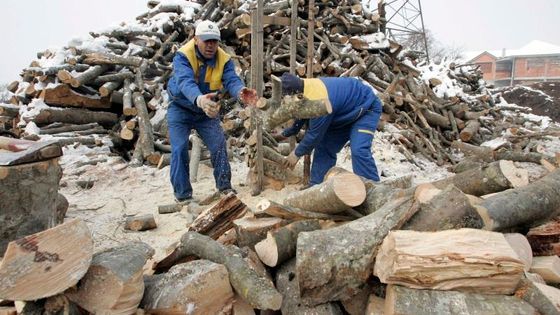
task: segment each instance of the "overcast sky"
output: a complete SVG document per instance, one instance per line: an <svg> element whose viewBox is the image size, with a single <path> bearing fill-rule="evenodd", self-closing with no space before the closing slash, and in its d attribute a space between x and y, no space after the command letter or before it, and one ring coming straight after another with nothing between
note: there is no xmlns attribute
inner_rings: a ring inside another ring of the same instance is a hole
<svg viewBox="0 0 560 315"><path fill-rule="evenodd" d="M75 0L1 0L2 18L0 22L1 37L3 44L0 54L2 65L0 69L0 82L8 82L19 79L19 71L36 58L36 53L52 46L65 46L73 37L85 37L91 31L96 31L120 22L133 19L138 15L147 11L146 0L97 0L93 1ZM461 47L467 51L474 50L517 49L535 39L545 41L560 46L560 0L421 0L425 26L433 32L437 40L445 44Z"/></svg>

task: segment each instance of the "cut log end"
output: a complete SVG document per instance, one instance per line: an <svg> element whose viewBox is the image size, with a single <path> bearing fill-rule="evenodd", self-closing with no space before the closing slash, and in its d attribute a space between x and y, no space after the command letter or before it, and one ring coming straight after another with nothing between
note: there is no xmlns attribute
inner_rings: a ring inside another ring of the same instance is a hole
<svg viewBox="0 0 560 315"><path fill-rule="evenodd" d="M267 238L263 240L255 245L255 249L261 261L266 265L270 267L275 267L278 262L278 251L276 241L274 237L271 237L270 233L268 233Z"/></svg>
<svg viewBox="0 0 560 315"><path fill-rule="evenodd" d="M522 187L528 185L529 181L528 175L528 171L524 169L516 168L513 161L502 160L499 161L501 170L505 178L509 181L512 188Z"/></svg>
<svg viewBox="0 0 560 315"><path fill-rule="evenodd" d="M359 177L352 173L345 174L341 174L337 176L337 180L334 181L333 186L336 196L343 202L350 207L354 207L359 205L365 200L366 196L366 192L365 187L362 181Z"/></svg>

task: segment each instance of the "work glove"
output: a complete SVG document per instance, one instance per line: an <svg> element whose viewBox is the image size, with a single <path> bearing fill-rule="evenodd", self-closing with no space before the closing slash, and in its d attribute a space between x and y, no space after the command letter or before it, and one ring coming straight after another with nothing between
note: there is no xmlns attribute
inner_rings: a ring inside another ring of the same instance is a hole
<svg viewBox="0 0 560 315"><path fill-rule="evenodd" d="M284 159L283 163L282 163L284 167L288 168L293 169L297 163L300 157L298 157L295 153L295 151L293 151Z"/></svg>
<svg viewBox="0 0 560 315"><path fill-rule="evenodd" d="M220 109L220 104L216 102L212 99L216 96L216 93L209 93L207 94L198 96L196 100L197 107L201 108L208 117L213 118L217 117Z"/></svg>
<svg viewBox="0 0 560 315"><path fill-rule="evenodd" d="M258 98L257 93L255 89L250 89L246 87L245 87L241 89L239 93L238 98L244 105L249 106L255 106L257 102Z"/></svg>

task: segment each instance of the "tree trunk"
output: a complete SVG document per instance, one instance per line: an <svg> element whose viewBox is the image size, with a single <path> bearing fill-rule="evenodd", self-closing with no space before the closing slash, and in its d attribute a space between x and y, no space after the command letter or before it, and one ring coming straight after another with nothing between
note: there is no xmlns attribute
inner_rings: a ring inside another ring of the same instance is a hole
<svg viewBox="0 0 560 315"><path fill-rule="evenodd" d="M146 277L145 283L146 289L141 304L142 308L152 314L168 315L173 314L225 314L232 306L234 294L228 279L228 272L224 266L207 260L198 260L174 266L166 273Z"/></svg>
<svg viewBox="0 0 560 315"><path fill-rule="evenodd" d="M476 206L479 213L485 223L485 229L497 231L515 227L528 226L534 226L560 214L560 173L560 169L524 187L517 188L495 194L489 197Z"/></svg>
<svg viewBox="0 0 560 315"><path fill-rule="evenodd" d="M62 175L62 170L56 158L45 161L12 166L0 166L0 209L3 209L0 213L0 236L0 253L4 253L9 242L49 228L55 226L57 219L57 203L59 182Z"/></svg>
<svg viewBox="0 0 560 315"><path fill-rule="evenodd" d="M536 314L536 310L528 303L518 298L512 296L488 295L455 291L446 291L418 290L394 285L390 285L387 289L386 302L384 312L385 315L405 315L412 314L417 315L446 314L478 315L487 314L506 314L513 315Z"/></svg>
<svg viewBox="0 0 560 315"><path fill-rule="evenodd" d="M102 112L98 111L94 112L83 109L67 108L68 109L54 108L42 108L37 116L30 118L24 120L28 122L32 121L39 125L47 125L56 122L76 124L87 124L96 122L103 126L112 127L118 122L118 118L116 114L108 112Z"/></svg>
<svg viewBox="0 0 560 315"><path fill-rule="evenodd" d="M290 315L305 314L338 315L338 314L342 315L343 313L337 303L326 303L311 307L303 305L300 298L300 291L297 276L295 276L296 260L292 259L281 266L276 275L276 284L280 293L283 295L283 299L281 309L282 314Z"/></svg>
<svg viewBox="0 0 560 315"><path fill-rule="evenodd" d="M293 207L307 211L334 214L342 212L352 207L358 206L365 200L366 194L365 187L362 181L357 175L350 173L336 175L320 184L316 185L299 192L295 192L286 197L284 204Z"/></svg>
<svg viewBox="0 0 560 315"><path fill-rule="evenodd" d="M82 95L75 92L67 85L61 84L55 87L43 89L39 95L39 98L43 99L46 104L65 106L70 107L77 107L97 109L110 109L112 105L108 97L91 97Z"/></svg>
<svg viewBox="0 0 560 315"><path fill-rule="evenodd" d="M185 255L195 255L201 258L225 265L228 271L231 284L237 293L251 305L255 308L263 310L279 310L282 302L282 296L274 287L271 282L260 276L252 269L249 266L238 253L225 247L217 242L206 236L195 232L187 232L182 236L179 251Z"/></svg>
<svg viewBox="0 0 560 315"><path fill-rule="evenodd" d="M513 293L524 271L524 264L510 246L501 233L472 229L460 229L437 232L395 231L390 232L379 249L375 262L374 273L383 283L403 285L411 288L441 290L456 290L489 294L509 294Z"/></svg>
<svg viewBox="0 0 560 315"><path fill-rule="evenodd" d="M330 114L332 111L332 106L328 101L322 100L309 100L296 95L297 96L288 96L284 97L283 101L279 108L266 118L265 127L267 130L271 130L277 126L292 119L307 119L314 118Z"/></svg>
<svg viewBox="0 0 560 315"><path fill-rule="evenodd" d="M73 290L69 290L64 294L81 307L94 314L120 314L125 315L132 314L137 310L144 292L143 267L148 259L154 254L154 250L146 244L141 242L133 242L98 253L94 255L89 270L81 280L77 288Z"/></svg>
<svg viewBox="0 0 560 315"><path fill-rule="evenodd" d="M93 243L90 231L84 222L76 219L50 229L10 242L2 260L0 264L0 299L16 301L29 301L51 296L62 292L77 283L86 273L92 259L93 249Z"/></svg>
<svg viewBox="0 0 560 315"><path fill-rule="evenodd" d="M377 211L372 214L340 226L326 230L299 233L296 255L297 259L297 271L302 299L306 305L315 305L326 302L349 298L356 294L372 273L375 255L378 247L391 229L399 229L418 209L411 196L390 201Z"/></svg>
<svg viewBox="0 0 560 315"><path fill-rule="evenodd" d="M257 205L257 212L254 213L256 217L272 216L290 220L318 219L326 220L341 221L350 221L351 217L345 216L333 215L321 213L307 211L296 208L291 207L277 203L271 200L263 199Z"/></svg>
<svg viewBox="0 0 560 315"><path fill-rule="evenodd" d="M255 245L255 250L262 262L271 268L279 265L291 258L295 256L298 236L300 232L317 230L321 229L320 223L316 220L307 220L305 221L298 221L272 231L266 232L266 238Z"/></svg>
<svg viewBox="0 0 560 315"><path fill-rule="evenodd" d="M463 172L459 175L452 176L432 183L435 187L442 189L452 184L464 193L477 196L503 191L510 188L516 188L528 185L528 174L527 170L516 168L512 161L501 160L489 164L480 168L473 169Z"/></svg>

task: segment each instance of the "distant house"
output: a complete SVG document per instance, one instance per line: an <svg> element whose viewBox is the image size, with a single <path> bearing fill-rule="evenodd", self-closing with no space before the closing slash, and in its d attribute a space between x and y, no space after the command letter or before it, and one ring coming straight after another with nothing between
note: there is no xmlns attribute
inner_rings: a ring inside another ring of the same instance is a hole
<svg viewBox="0 0 560 315"><path fill-rule="evenodd" d="M469 59L468 63L473 63L479 65L484 75L484 80L497 86L508 86L518 84L527 84L544 81L560 81L560 46L558 46L544 42L535 40L518 50L486 51L476 54L475 57Z"/></svg>

